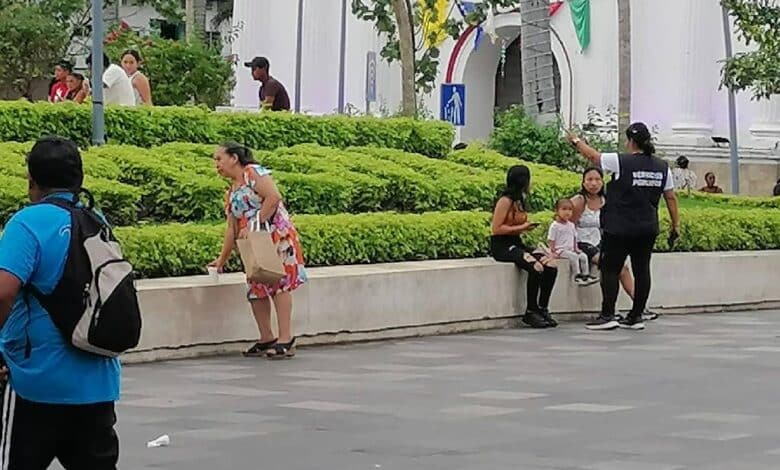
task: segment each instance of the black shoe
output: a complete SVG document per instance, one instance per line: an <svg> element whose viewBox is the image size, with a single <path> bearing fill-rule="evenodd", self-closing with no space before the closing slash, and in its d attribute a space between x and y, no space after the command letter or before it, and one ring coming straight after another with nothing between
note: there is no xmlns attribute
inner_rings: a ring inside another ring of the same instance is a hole
<svg viewBox="0 0 780 470"><path fill-rule="evenodd" d="M547 322L548 326L553 328L558 326L558 322L552 317L549 311L549 309L545 308L541 308L543 309L540 309L539 313L543 319Z"/></svg>
<svg viewBox="0 0 780 470"><path fill-rule="evenodd" d="M528 310L522 318L522 322L531 327L532 328L538 328L536 329L546 328L550 326L543 316L539 312L531 310Z"/></svg>
<svg viewBox="0 0 780 470"><path fill-rule="evenodd" d="M651 321L655 320L659 318L659 314L646 309L643 313L642 318L643 321Z"/></svg>
<svg viewBox="0 0 780 470"><path fill-rule="evenodd" d="M635 315L629 314L624 320L619 323L620 328L635 330L641 330L645 329L645 324L643 320L641 315Z"/></svg>
<svg viewBox="0 0 780 470"><path fill-rule="evenodd" d="M607 316L601 315L585 325L588 330L599 331L612 330L616 329L621 325L615 320L614 316Z"/></svg>

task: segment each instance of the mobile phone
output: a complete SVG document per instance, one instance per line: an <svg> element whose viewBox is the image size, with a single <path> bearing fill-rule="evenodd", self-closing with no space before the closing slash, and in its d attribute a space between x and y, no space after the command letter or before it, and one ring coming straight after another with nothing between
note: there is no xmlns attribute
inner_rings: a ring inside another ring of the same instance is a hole
<svg viewBox="0 0 780 470"><path fill-rule="evenodd" d="M533 222L529 222L529 229L533 229L539 226L541 224L539 223Z"/></svg>

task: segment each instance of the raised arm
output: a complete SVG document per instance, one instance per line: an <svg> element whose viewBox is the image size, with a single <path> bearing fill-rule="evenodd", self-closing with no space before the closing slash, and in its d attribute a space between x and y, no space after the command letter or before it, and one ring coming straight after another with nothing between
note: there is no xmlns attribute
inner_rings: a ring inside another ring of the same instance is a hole
<svg viewBox="0 0 780 470"><path fill-rule="evenodd" d="M578 137L570 131L567 131L567 138L577 151L587 159L595 166L600 168L602 167L601 160L601 153L597 150L589 146L585 141Z"/></svg>

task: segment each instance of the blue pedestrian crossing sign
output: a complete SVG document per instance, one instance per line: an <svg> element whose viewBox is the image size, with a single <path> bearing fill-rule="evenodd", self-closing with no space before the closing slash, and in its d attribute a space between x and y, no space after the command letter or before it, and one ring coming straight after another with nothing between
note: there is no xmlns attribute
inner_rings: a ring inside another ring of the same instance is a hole
<svg viewBox="0 0 780 470"><path fill-rule="evenodd" d="M441 102L440 119L449 122L454 126L464 126L466 122L466 90L464 84L455 84L447 83L441 85Z"/></svg>

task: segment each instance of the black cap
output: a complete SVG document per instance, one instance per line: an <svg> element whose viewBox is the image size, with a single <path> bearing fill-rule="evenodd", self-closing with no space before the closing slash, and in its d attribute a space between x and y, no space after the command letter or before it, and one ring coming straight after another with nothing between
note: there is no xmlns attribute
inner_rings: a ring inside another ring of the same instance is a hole
<svg viewBox="0 0 780 470"><path fill-rule="evenodd" d="M249 68L256 69L254 68L268 69L269 65L268 59L264 57L255 57L250 61L244 63L244 66Z"/></svg>
<svg viewBox="0 0 780 470"><path fill-rule="evenodd" d="M627 129L626 132L627 137L639 143L648 141L652 138L649 130L645 124L641 122L632 123Z"/></svg>

